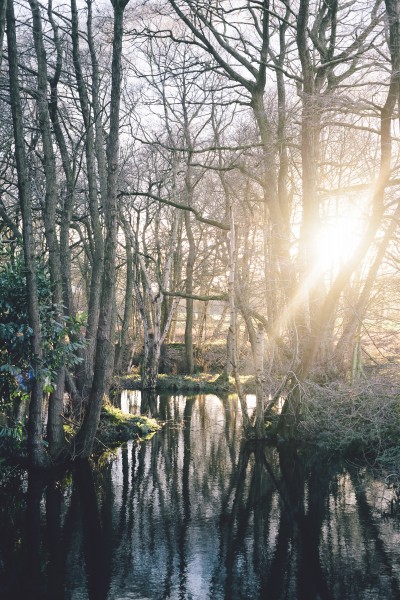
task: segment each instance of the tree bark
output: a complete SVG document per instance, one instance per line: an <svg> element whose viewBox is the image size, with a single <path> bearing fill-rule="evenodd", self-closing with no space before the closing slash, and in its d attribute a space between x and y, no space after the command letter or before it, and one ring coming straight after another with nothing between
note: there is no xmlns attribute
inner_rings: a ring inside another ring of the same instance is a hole
<svg viewBox="0 0 400 600"><path fill-rule="evenodd" d="M114 370L118 373L125 370L127 363L124 359L126 354L129 335L129 329L131 325L133 310L134 275L133 247L130 236L126 226L124 227L125 233L126 263L126 274L125 295L124 312L119 342L116 350L116 354Z"/></svg>
<svg viewBox="0 0 400 600"><path fill-rule="evenodd" d="M43 162L46 186L44 216L45 235L47 244L50 276L52 291L53 306L56 319L61 326L62 320L62 303L63 299L61 275L61 266L58 241L56 231L56 215L58 202L56 166L51 133L51 126L48 106L47 91L47 59L43 39L42 24L40 10L37 0L29 0L33 22L33 33L37 64L37 110L43 149ZM63 414L63 407L65 372L63 367L58 367L54 391L50 393L49 403L48 426L49 452L52 457L57 457L64 445Z"/></svg>
<svg viewBox="0 0 400 600"><path fill-rule="evenodd" d="M103 233L99 215L98 191L96 173L96 163L94 129L90 108L88 94L81 63L79 44L79 31L78 12L76 0L71 0L71 29L73 60L81 110L85 128L85 148L88 189L89 208L93 235L93 253L88 308L88 319L86 331L87 346L84 355L84 361L78 372L78 389L84 401L87 401L87 397L92 384L95 354L96 350L96 337L99 317L102 279L104 258L104 246ZM108 200L102 198L104 208ZM118 96L118 111L120 100ZM112 80L112 86L116 83Z"/></svg>
<svg viewBox="0 0 400 600"><path fill-rule="evenodd" d="M194 371L194 358L193 335L193 314L194 302L192 298L188 297L186 300L186 312L185 335L185 352L186 372L191 375ZM186 267L186 281L185 290L187 295L189 296L193 294L193 278L195 255L195 244L190 221L190 214L185 211L185 225L189 246Z"/></svg>
<svg viewBox="0 0 400 600"><path fill-rule="evenodd" d="M3 48L3 44L5 28L6 20L6 12L7 0L0 0L0 69L2 64Z"/></svg>
<svg viewBox="0 0 400 600"><path fill-rule="evenodd" d="M113 40L112 72L109 133L107 147L107 202L104 208L105 212L105 223L106 235L104 253L104 265L97 336L93 381L88 405L81 428L77 434L76 443L80 456L88 458L91 454L100 417L101 408L104 396L108 392L114 360L115 290L116 252L118 223L117 218L117 183L119 164L119 123L122 70L122 47L124 10L129 0L113 0L114 17Z"/></svg>
<svg viewBox="0 0 400 600"><path fill-rule="evenodd" d="M25 261L28 319L32 332L31 341L32 365L34 377L29 408L28 435L28 444L29 460L34 467L42 467L46 465L47 459L44 447L42 434L43 430L42 412L43 398L43 377L41 373L43 362L42 340L39 307L33 240L31 194L24 141L23 118L19 85L18 56L16 37L14 7L13 0L8 0L6 13L7 23L7 39L8 43L10 95L15 146L15 154L17 170L19 200L22 217L24 257Z"/></svg>

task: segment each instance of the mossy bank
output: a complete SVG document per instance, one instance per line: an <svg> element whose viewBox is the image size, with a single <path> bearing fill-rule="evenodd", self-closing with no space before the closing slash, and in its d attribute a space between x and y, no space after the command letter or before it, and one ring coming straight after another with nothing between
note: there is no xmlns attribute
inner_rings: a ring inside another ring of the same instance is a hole
<svg viewBox="0 0 400 600"><path fill-rule="evenodd" d="M127 415L107 401L102 408L100 421L93 451L93 455L98 455L129 440L138 440L148 439L157 431L161 429L161 425L154 419L139 415ZM8 422L4 419L0 424L0 466L6 462L25 463L28 457L27 448L27 431L23 422ZM64 425L64 432L67 443L72 441L77 429L76 424L70 421Z"/></svg>
<svg viewBox="0 0 400 600"><path fill-rule="evenodd" d="M205 374L190 375L184 375L160 374L157 380L156 391L160 393L164 392L197 393L235 393L236 389L234 379L225 375ZM142 385L141 376L134 372L133 374L114 378L113 389L115 394L122 389L133 390L140 390ZM255 393L255 380L253 376L242 376L241 381L244 393L250 394Z"/></svg>
<svg viewBox="0 0 400 600"><path fill-rule="evenodd" d="M133 439L139 440L148 438L161 428L160 424L154 419L145 416L125 414L119 409L107 403L103 406L101 416L99 427L97 432L95 448L101 450L102 447L107 446L117 445L123 442Z"/></svg>

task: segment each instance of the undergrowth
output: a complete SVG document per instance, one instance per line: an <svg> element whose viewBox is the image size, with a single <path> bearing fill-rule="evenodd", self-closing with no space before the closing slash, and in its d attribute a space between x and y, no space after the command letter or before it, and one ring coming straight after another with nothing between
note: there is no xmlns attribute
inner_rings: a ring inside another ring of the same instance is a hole
<svg viewBox="0 0 400 600"><path fill-rule="evenodd" d="M348 386L336 382L325 386L308 383L303 390L301 419L298 431L299 438L321 449L343 454L347 456L361 456L388 469L400 464L400 446L399 442L400 420L400 399L398 394L387 394L380 385Z"/></svg>

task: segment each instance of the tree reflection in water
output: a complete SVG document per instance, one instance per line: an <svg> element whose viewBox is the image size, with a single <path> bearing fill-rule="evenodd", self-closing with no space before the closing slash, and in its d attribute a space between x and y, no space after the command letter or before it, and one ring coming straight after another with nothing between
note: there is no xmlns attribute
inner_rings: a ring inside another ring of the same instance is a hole
<svg viewBox="0 0 400 600"><path fill-rule="evenodd" d="M357 471L315 455L311 458L289 445L281 445L278 449L241 439L241 419L236 397L218 398L214 396L171 397L143 395L141 411L166 422L165 428L150 440L140 444L130 442L119 450L116 458L101 468L92 469L88 463L78 464L71 473L44 475L32 472L27 476L17 472L1 481L0 580L1 598L23 598L56 600L171 599L289 599L400 598L399 577L398 521L383 521L377 511L383 509L375 492L384 493L384 486L366 475L361 483Z"/></svg>

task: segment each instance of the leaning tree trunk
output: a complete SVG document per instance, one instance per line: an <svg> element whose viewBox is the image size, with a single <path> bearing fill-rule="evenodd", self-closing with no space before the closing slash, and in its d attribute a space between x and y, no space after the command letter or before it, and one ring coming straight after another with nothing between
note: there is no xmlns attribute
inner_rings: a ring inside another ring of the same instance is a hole
<svg viewBox="0 0 400 600"><path fill-rule="evenodd" d="M340 338L337 343L334 354L335 364L340 370L345 370L353 351L353 345L358 339L357 331L364 317L367 306L378 272L390 243L397 228L400 217L400 205L398 205L391 219L383 238L380 243L374 260L371 266L357 301L352 311L352 316L347 323Z"/></svg>
<svg viewBox="0 0 400 600"><path fill-rule="evenodd" d="M29 410L28 433L28 445L29 459L32 465L38 467L43 467L47 463L42 434L43 427L42 416L43 394L43 380L41 374L43 363L43 356L38 294L35 263L32 218L31 194L25 150L24 141L23 118L19 85L18 62L14 9L13 0L7 0L7 30L10 94L11 108L12 112L19 199L22 217L23 239L26 279L28 317L29 325L32 331L31 341L32 365L34 373Z"/></svg>

